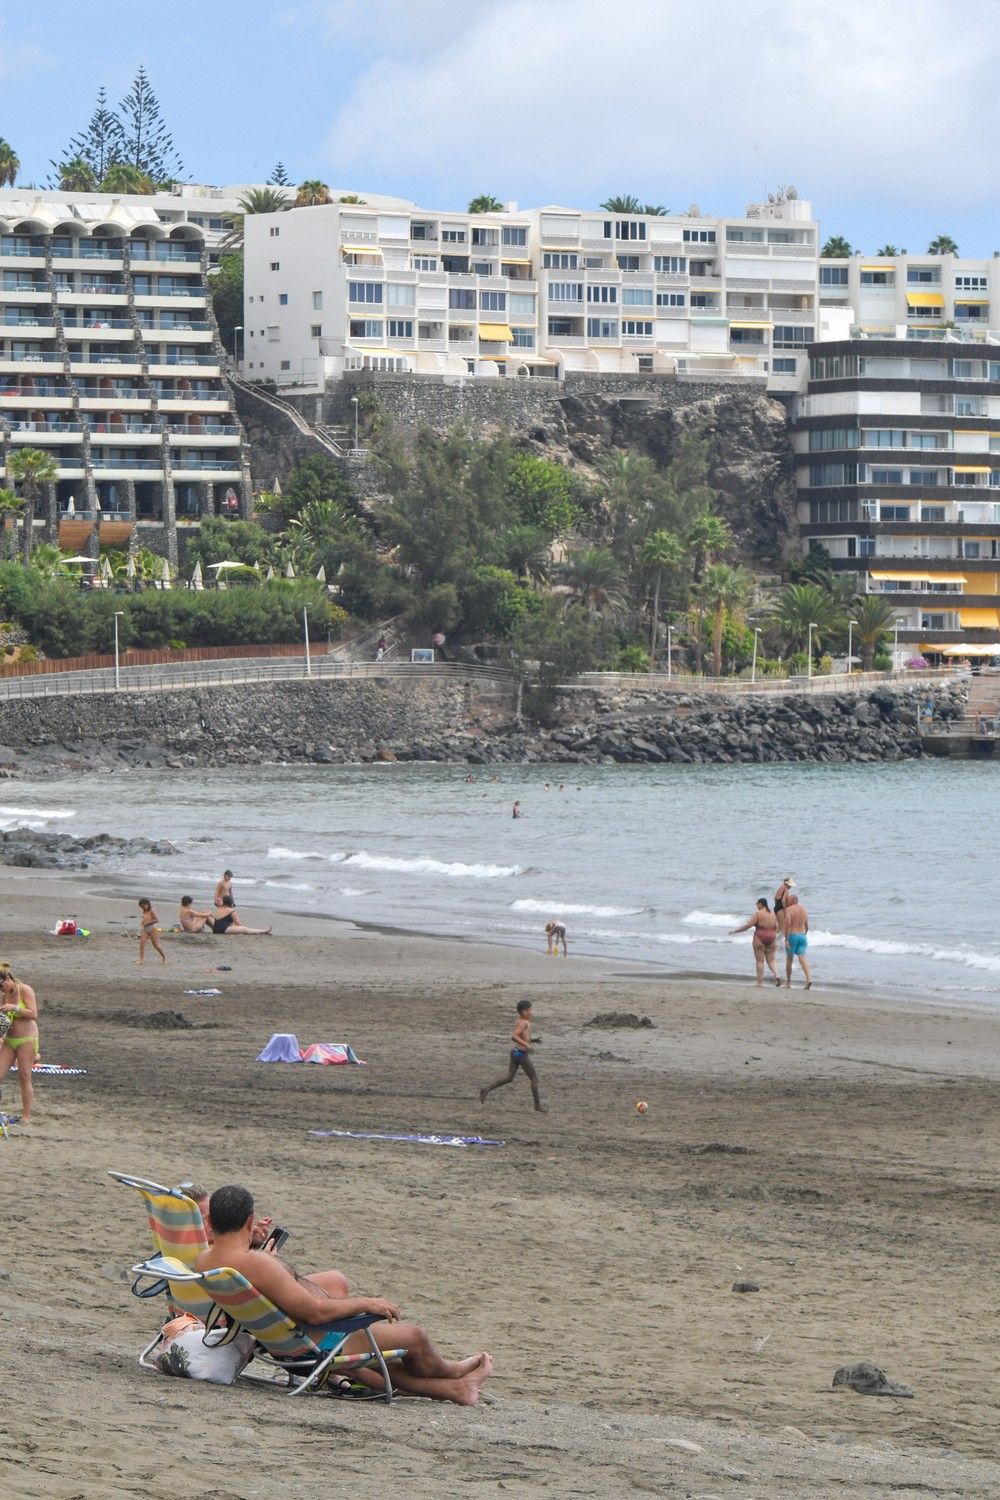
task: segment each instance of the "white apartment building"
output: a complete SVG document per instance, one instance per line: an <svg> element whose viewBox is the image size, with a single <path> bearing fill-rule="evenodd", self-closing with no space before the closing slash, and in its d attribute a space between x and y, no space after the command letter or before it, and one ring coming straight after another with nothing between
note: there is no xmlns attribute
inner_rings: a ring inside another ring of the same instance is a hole
<svg viewBox="0 0 1000 1500"><path fill-rule="evenodd" d="M891 258L857 255L844 259L821 258L819 270L819 291L822 316L831 320L831 330L837 338L855 335L882 338L940 338L944 332L954 339L983 340L989 332L1000 332L1000 255L978 260L950 255L903 255Z"/></svg>
<svg viewBox="0 0 1000 1500"><path fill-rule="evenodd" d="M8 482L8 454L23 446L43 449L58 461L55 497L59 545L95 555L99 543L125 547L137 541L176 562L183 530L210 514L236 514L232 495L245 515L250 489L241 430L223 373L223 355L205 281L211 254L230 226L222 210L236 207L238 189L145 196L70 194L13 189L0 192L0 483ZM34 520L40 539L52 510L43 502Z"/></svg>
<svg viewBox="0 0 1000 1500"><path fill-rule="evenodd" d="M557 207L476 215L426 210L404 200L371 196L362 204L339 203L247 218L245 226L245 330L242 370L246 377L314 389L349 371L368 369L454 377L561 378L569 373L679 375L694 378L757 377L776 390L795 391L804 373L805 351L817 334L817 227L808 204L790 191L765 204L750 205L741 219L704 217L694 206L685 216L622 215Z"/></svg>

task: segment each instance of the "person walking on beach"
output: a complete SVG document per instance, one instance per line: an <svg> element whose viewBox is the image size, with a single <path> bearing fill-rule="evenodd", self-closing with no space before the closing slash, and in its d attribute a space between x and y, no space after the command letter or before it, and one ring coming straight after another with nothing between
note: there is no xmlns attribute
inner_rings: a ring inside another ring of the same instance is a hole
<svg viewBox="0 0 1000 1500"><path fill-rule="evenodd" d="M489 1093L513 1082L518 1069L523 1069L529 1080L536 1112L548 1112L541 1102L537 1076L530 1054L534 1047L538 1045L538 1039L533 1040L531 1035L532 1001L525 999L517 1002L517 1020L511 1038L514 1044L510 1052L509 1070L506 1076L480 1090L480 1102L484 1103Z"/></svg>
<svg viewBox="0 0 1000 1500"><path fill-rule="evenodd" d="M795 883L791 876L785 876L782 880L774 894L774 914L776 918L778 931L782 932L784 928L783 912Z"/></svg>
<svg viewBox="0 0 1000 1500"><path fill-rule="evenodd" d="M213 906L218 907L235 907L232 885L233 872L227 869L216 885L213 898Z"/></svg>
<svg viewBox="0 0 1000 1500"><path fill-rule="evenodd" d="M566 937L566 928L564 923L553 920L544 925L547 939L547 954L558 956L560 943L562 944L563 956L568 956Z"/></svg>
<svg viewBox="0 0 1000 1500"><path fill-rule="evenodd" d="M139 957L137 961L140 966L144 964L146 947L149 942L160 956L161 964L166 964L166 956L159 942L158 935L158 918L148 898L141 898L138 903L141 915L141 927L139 939Z"/></svg>
<svg viewBox="0 0 1000 1500"><path fill-rule="evenodd" d="M809 924L807 911L795 895L790 895L786 901L784 926L786 957L786 987L791 988L793 961L797 957L806 981L804 987L807 991L811 988L812 978L809 962L806 957L808 942L807 936Z"/></svg>
<svg viewBox="0 0 1000 1500"><path fill-rule="evenodd" d="M30 1124L33 1102L32 1069L40 1054L37 999L34 990L28 985L15 979L9 965L0 965L0 1074L0 1085L16 1062L18 1066L18 1080L21 1098L21 1113L19 1123Z"/></svg>
<svg viewBox="0 0 1000 1500"><path fill-rule="evenodd" d="M730 930L730 935L735 935L753 928L752 946L756 967L756 987L762 987L765 961L770 970L776 986L780 987L781 981L775 965L775 953L777 945L778 928L776 916L770 909L766 898L758 898L756 913L740 926Z"/></svg>

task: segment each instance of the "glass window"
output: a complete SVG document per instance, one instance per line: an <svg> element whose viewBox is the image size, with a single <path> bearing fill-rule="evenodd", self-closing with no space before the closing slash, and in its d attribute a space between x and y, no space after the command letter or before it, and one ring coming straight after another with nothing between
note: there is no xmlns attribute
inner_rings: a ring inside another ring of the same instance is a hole
<svg viewBox="0 0 1000 1500"><path fill-rule="evenodd" d="M911 520L911 507L903 505L888 505L883 502L879 508L880 519L886 521L893 521L898 522Z"/></svg>
<svg viewBox="0 0 1000 1500"><path fill-rule="evenodd" d="M535 344L535 333L532 328L522 327L516 327L512 329L513 337L512 346L518 348L534 348Z"/></svg>
<svg viewBox="0 0 1000 1500"><path fill-rule="evenodd" d="M349 283L349 298L350 302L369 303L383 303L383 284L375 282L353 282Z"/></svg>
<svg viewBox="0 0 1000 1500"><path fill-rule="evenodd" d="M270 262L270 270L273 272L280 270L280 262Z"/></svg>
<svg viewBox="0 0 1000 1500"><path fill-rule="evenodd" d="M856 483L858 474L857 465L853 463L812 463L810 467L810 485L815 486L831 486Z"/></svg>
<svg viewBox="0 0 1000 1500"><path fill-rule="evenodd" d="M909 482L927 487L937 486L940 481L939 470L933 469L911 468L909 472Z"/></svg>
<svg viewBox="0 0 1000 1500"><path fill-rule="evenodd" d="M479 301L480 309L484 311L506 312L507 293L499 291L482 291L479 295Z"/></svg>
<svg viewBox="0 0 1000 1500"><path fill-rule="evenodd" d="M415 270L436 271L438 266L437 256L424 256L414 255L412 258L412 265Z"/></svg>
<svg viewBox="0 0 1000 1500"><path fill-rule="evenodd" d="M576 253L569 253L547 251L543 253L543 268L566 269L578 269L578 257Z"/></svg>
<svg viewBox="0 0 1000 1500"><path fill-rule="evenodd" d="M693 293L691 295L690 304L692 308L698 308L719 311L719 304L717 300L717 294Z"/></svg>
<svg viewBox="0 0 1000 1500"><path fill-rule="evenodd" d="M912 285L935 285L940 284L940 267L922 267L910 266L907 270L907 282Z"/></svg>
<svg viewBox="0 0 1000 1500"><path fill-rule="evenodd" d="M509 246L526 246L527 227L504 225L501 231L501 244Z"/></svg>
<svg viewBox="0 0 1000 1500"><path fill-rule="evenodd" d="M386 301L389 306L396 306L411 307L415 305L415 295L416 289L413 284L395 284L389 283L386 288Z"/></svg>
<svg viewBox="0 0 1000 1500"><path fill-rule="evenodd" d="M535 315L535 297L531 294L518 293L510 292L508 298L510 315Z"/></svg>
<svg viewBox="0 0 1000 1500"><path fill-rule="evenodd" d="M972 291L986 291L988 283L986 275L955 275L955 290Z"/></svg>
<svg viewBox="0 0 1000 1500"><path fill-rule="evenodd" d="M446 243L464 243L466 239L466 234L464 229L443 229L441 236L442 241Z"/></svg>
<svg viewBox="0 0 1000 1500"><path fill-rule="evenodd" d="M389 338L413 339L413 321L409 319L394 319L390 318L387 322L387 333Z"/></svg>
<svg viewBox="0 0 1000 1500"><path fill-rule="evenodd" d="M653 332L653 325L652 321L624 319L622 323L622 332L624 337L651 337Z"/></svg>
<svg viewBox="0 0 1000 1500"><path fill-rule="evenodd" d="M687 258L683 256L653 256L654 268L657 272L669 274L686 274L687 266Z"/></svg>
<svg viewBox="0 0 1000 1500"><path fill-rule="evenodd" d="M471 233L471 244L481 247L496 245L498 241L496 229L480 226L473 226Z"/></svg>
<svg viewBox="0 0 1000 1500"><path fill-rule="evenodd" d="M640 257L637 255L617 255L617 262L618 268L623 271L638 271L640 268Z"/></svg>
<svg viewBox="0 0 1000 1500"><path fill-rule="evenodd" d="M583 283L550 282L549 287L549 296L551 300L566 301L583 301Z"/></svg>
<svg viewBox="0 0 1000 1500"><path fill-rule="evenodd" d="M383 324L381 320L369 319L352 319L349 324L350 336L360 338L381 338L383 333Z"/></svg>
<svg viewBox="0 0 1000 1500"><path fill-rule="evenodd" d="M879 287L895 287L895 271L888 269L883 271L860 271L860 281L862 286Z"/></svg>
<svg viewBox="0 0 1000 1500"><path fill-rule="evenodd" d="M317 338L322 336L322 326L319 324L313 324L311 327L311 337Z"/></svg>
<svg viewBox="0 0 1000 1500"><path fill-rule="evenodd" d="M572 321L566 318L550 317L548 321L548 331L550 336L556 337L573 335L574 329Z"/></svg>
<svg viewBox="0 0 1000 1500"><path fill-rule="evenodd" d="M906 432L898 429L865 429L863 433L863 446L869 447L898 448L904 447L906 442Z"/></svg>
<svg viewBox="0 0 1000 1500"><path fill-rule="evenodd" d="M467 288L451 288L449 292L449 307L455 309L476 309L476 294L474 290Z"/></svg>
<svg viewBox="0 0 1000 1500"><path fill-rule="evenodd" d="M479 262L473 261L470 267L471 274L487 276L494 274L493 266L488 262Z"/></svg>
<svg viewBox="0 0 1000 1500"><path fill-rule="evenodd" d="M683 229L682 237L685 242L694 243L716 243L716 231L704 229Z"/></svg>
<svg viewBox="0 0 1000 1500"><path fill-rule="evenodd" d="M814 341L814 328L808 325L800 326L788 326L775 324L773 331L772 343L775 348L789 348L802 347Z"/></svg>
<svg viewBox="0 0 1000 1500"><path fill-rule="evenodd" d="M859 447L859 434L857 429L845 428L833 428L829 429L812 429L809 433L809 451L852 449ZM867 443L867 433L864 439Z"/></svg>
<svg viewBox="0 0 1000 1500"><path fill-rule="evenodd" d="M868 482L880 485L901 485L903 481L903 471L899 469L881 468L871 467L868 472L869 476Z"/></svg>
<svg viewBox="0 0 1000 1500"><path fill-rule="evenodd" d="M930 506L924 505L921 509L921 520L927 522L939 523L945 521L946 515L946 511L944 506Z"/></svg>
<svg viewBox="0 0 1000 1500"><path fill-rule="evenodd" d="M847 286L849 274L848 266L824 266L820 265L819 281L821 286Z"/></svg>
<svg viewBox="0 0 1000 1500"><path fill-rule="evenodd" d="M322 291L313 291L312 296L312 302L313 310L322 310L323 304L323 295Z"/></svg>
<svg viewBox="0 0 1000 1500"><path fill-rule="evenodd" d="M654 301L652 288L626 287L623 291L622 301L625 306L652 306Z"/></svg>
<svg viewBox="0 0 1000 1500"><path fill-rule="evenodd" d="M587 333L590 338L611 339L618 339L619 327L617 320L596 318L587 318Z"/></svg>
<svg viewBox="0 0 1000 1500"><path fill-rule="evenodd" d="M627 221L616 221L615 232L615 237L620 240L646 240L646 226L645 222Z"/></svg>
<svg viewBox="0 0 1000 1500"><path fill-rule="evenodd" d="M763 329L753 329L733 327L730 330L730 342L737 343L763 345L765 341Z"/></svg>
<svg viewBox="0 0 1000 1500"><path fill-rule="evenodd" d="M288 305L288 293L281 293L278 298L279 302L279 305L285 306Z"/></svg>
<svg viewBox="0 0 1000 1500"><path fill-rule="evenodd" d="M617 299L618 287L611 285L587 285L587 301L594 303L615 303Z"/></svg>
<svg viewBox="0 0 1000 1500"><path fill-rule="evenodd" d="M790 374L794 375L796 373L797 363L794 358L775 358L772 363L772 369L775 374Z"/></svg>
<svg viewBox="0 0 1000 1500"><path fill-rule="evenodd" d="M684 307L686 304L686 294L683 292L657 292L656 297L656 305L660 307Z"/></svg>

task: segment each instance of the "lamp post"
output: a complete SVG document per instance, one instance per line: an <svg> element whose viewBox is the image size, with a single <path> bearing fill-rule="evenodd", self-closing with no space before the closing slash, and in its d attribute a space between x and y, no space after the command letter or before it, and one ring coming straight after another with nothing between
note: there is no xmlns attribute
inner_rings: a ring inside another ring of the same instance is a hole
<svg viewBox="0 0 1000 1500"><path fill-rule="evenodd" d="M244 331L243 325L236 325L233 330L234 334L234 358L236 370L236 375L239 376L240 372L239 345L239 340L238 335Z"/></svg>
<svg viewBox="0 0 1000 1500"><path fill-rule="evenodd" d="M120 664L119 641L119 628L118 621L123 615L125 611L116 611L114 615L113 626L114 624L114 666L115 690L120 692Z"/></svg>
<svg viewBox="0 0 1000 1500"><path fill-rule="evenodd" d="M807 662L807 675L810 681L812 677L812 636L814 629L818 628L815 622L809 622L808 627Z"/></svg>
<svg viewBox="0 0 1000 1500"><path fill-rule="evenodd" d="M673 628L672 624L667 624L667 660L668 658L667 672L668 682L672 680L672 642Z"/></svg>
<svg viewBox="0 0 1000 1500"><path fill-rule="evenodd" d="M853 628L858 622L853 619L849 619L848 623L849 627L848 650L847 670L850 675L853 669L852 663L853 663L852 645L853 641Z"/></svg>
<svg viewBox="0 0 1000 1500"><path fill-rule="evenodd" d="M307 676L311 677L311 661L309 640L307 607L303 606L303 613L304 640L305 654L305 659Z"/></svg>
<svg viewBox="0 0 1000 1500"><path fill-rule="evenodd" d="M354 410L354 449L357 453L359 446L359 398L355 395L351 400Z"/></svg>
<svg viewBox="0 0 1000 1500"><path fill-rule="evenodd" d="M751 681L752 685L755 684L756 676L756 669L759 639L762 632L760 627L754 627L753 634L754 638L753 647Z"/></svg>
<svg viewBox="0 0 1000 1500"><path fill-rule="evenodd" d="M898 616L894 621L894 642L892 668L894 673L898 669L898 645L899 623Z"/></svg>

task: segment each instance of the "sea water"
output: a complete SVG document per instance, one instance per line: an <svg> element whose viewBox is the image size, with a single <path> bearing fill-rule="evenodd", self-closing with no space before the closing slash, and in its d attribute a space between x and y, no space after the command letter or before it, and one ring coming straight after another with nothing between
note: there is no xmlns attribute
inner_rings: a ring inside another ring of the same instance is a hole
<svg viewBox="0 0 1000 1500"><path fill-rule="evenodd" d="M169 839L179 852L167 858L142 854L93 869L116 877L116 889L150 895L165 919L185 892L204 904L223 868L232 868L239 911L250 922L265 907L507 944L543 947L546 920L565 920L572 951L612 958L620 970L747 974L753 970L749 935L727 935L789 873L810 915L810 949L817 981L959 1000L1000 1001L1000 945L994 893L999 849L1000 765L927 761L865 766L476 767L412 764L312 768L279 766L173 773L137 771L8 782L0 809L0 829L23 825L80 835L101 832ZM511 818L515 798L524 816Z"/></svg>

